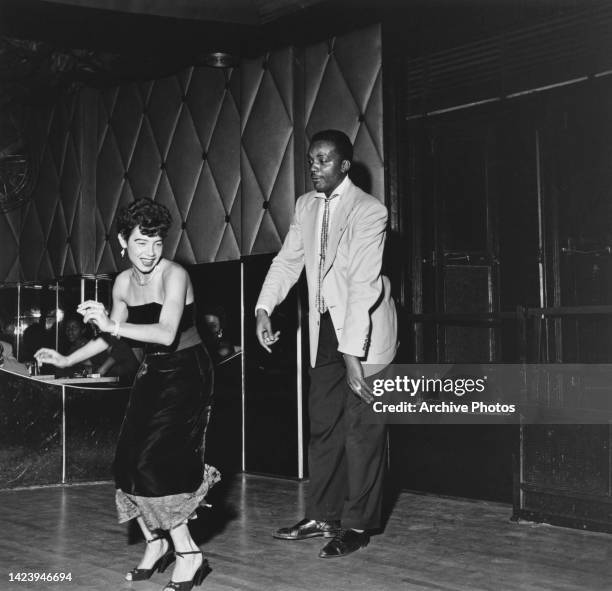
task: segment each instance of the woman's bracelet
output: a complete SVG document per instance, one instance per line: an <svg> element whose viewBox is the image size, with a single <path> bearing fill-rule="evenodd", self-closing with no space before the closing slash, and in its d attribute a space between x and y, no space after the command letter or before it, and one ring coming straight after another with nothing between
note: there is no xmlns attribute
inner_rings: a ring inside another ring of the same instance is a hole
<svg viewBox="0 0 612 591"><path fill-rule="evenodd" d="M111 336L119 338L119 333L120 323L118 320L114 320L114 327L111 333Z"/></svg>

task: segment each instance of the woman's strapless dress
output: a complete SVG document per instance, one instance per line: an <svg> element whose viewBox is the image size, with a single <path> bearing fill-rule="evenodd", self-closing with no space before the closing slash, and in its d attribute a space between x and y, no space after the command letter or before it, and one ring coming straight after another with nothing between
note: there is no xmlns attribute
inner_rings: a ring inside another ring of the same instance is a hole
<svg viewBox="0 0 612 591"><path fill-rule="evenodd" d="M194 517L197 506L202 505L209 488L221 479L216 469L204 463L205 437L212 406L213 374L212 362L196 331L193 320L193 303L185 307L175 342L169 346L144 344L145 354L134 382L119 437L113 468L116 486L116 500L120 523L141 516L150 530L162 529L168 530ZM150 303L129 308L128 323L147 324L158 322L161 304Z"/></svg>

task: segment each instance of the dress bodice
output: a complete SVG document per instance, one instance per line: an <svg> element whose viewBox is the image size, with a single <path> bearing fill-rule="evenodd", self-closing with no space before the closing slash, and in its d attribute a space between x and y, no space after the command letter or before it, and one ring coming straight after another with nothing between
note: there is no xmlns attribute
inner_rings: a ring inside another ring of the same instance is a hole
<svg viewBox="0 0 612 591"><path fill-rule="evenodd" d="M184 306L183 313L180 320L175 340L171 345L167 346L150 343L143 343L136 341L132 341L131 347L144 347L146 353L157 352L170 352L178 349L181 340L187 332L195 331L195 322L194 318L195 310L194 302ZM134 324L153 324L158 322L162 308L162 304L155 302L148 303L134 306L127 306L128 312L127 322Z"/></svg>
<svg viewBox="0 0 612 591"><path fill-rule="evenodd" d="M128 310L128 317L127 322L135 324L152 324L158 322L162 308L162 304L155 302L150 302L145 304L134 306L127 306ZM179 325L178 332L183 332L194 325L194 302L185 305Z"/></svg>

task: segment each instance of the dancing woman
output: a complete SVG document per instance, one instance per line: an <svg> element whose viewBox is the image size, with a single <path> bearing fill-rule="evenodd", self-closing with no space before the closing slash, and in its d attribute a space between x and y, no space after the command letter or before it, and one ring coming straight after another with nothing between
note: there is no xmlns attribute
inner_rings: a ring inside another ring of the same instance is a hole
<svg viewBox="0 0 612 591"><path fill-rule="evenodd" d="M162 256L163 242L172 220L167 208L149 199L139 199L120 212L117 223L122 254L127 254L131 267L118 275L113 286L113 305L109 318L102 303L86 300L78 308L85 322L93 322L101 332L100 337L67 356L46 348L35 353L39 362L65 367L78 363L107 348L109 339L124 338L142 342L145 354L134 382L120 434L113 468L116 486L116 501L120 523L136 518L147 542L143 558L136 568L127 573L126 579L131 581L147 579L156 571L162 572L177 558L171 580L163 590L187 591L200 584L210 569L190 534L186 521L192 518L211 486L221 478L217 470L203 463L205 434L210 414L213 379L212 364L195 327L193 286L184 268ZM172 550L166 531L174 544Z"/></svg>

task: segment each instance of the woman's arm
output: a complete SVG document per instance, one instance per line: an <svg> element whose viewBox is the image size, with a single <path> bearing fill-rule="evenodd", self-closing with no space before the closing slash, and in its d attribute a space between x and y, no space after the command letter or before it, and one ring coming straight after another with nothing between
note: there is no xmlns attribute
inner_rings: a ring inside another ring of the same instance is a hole
<svg viewBox="0 0 612 591"><path fill-rule="evenodd" d="M108 349L108 344L103 338L98 338L88 342L87 344L66 356L63 355L52 349L42 348L37 351L34 356L39 364L47 363L61 368L66 367L70 367L76 364L84 361Z"/></svg>
<svg viewBox="0 0 612 591"><path fill-rule="evenodd" d="M164 299L158 323L148 324L136 324L124 322L127 317L127 309L123 295L125 287L123 282L117 281L113 289L113 310L110 319L101 303L89 301L84 303L78 308L84 315L84 322L93 321L102 332L110 333L117 336L142 342L169 345L174 341L183 312L189 281L188 273L179 264L169 263L164 270L162 276ZM125 313L120 312L122 306Z"/></svg>
<svg viewBox="0 0 612 591"><path fill-rule="evenodd" d="M40 364L47 363L61 368L70 367L103 352L109 348L109 344L102 338L96 338L88 342L82 347L67 355L63 355L52 349L46 348L39 349L34 356ZM118 285L121 275L117 279L113 288L113 308L111 314L111 318L123 319L127 318L127 308L123 300L115 290L115 286ZM106 316L106 312L103 304L96 302L102 309Z"/></svg>

